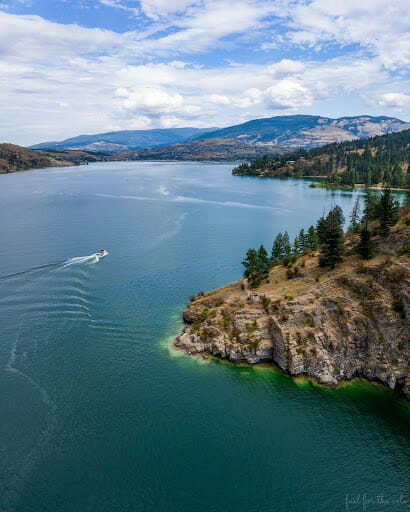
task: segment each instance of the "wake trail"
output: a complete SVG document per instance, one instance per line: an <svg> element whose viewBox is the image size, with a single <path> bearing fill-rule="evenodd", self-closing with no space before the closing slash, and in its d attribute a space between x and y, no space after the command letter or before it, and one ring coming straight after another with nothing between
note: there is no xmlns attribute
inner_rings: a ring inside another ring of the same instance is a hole
<svg viewBox="0 0 410 512"><path fill-rule="evenodd" d="M96 253L86 256L74 257L67 260L61 264L61 268L65 268L73 265L90 264L94 264L99 262L99 258Z"/></svg>
<svg viewBox="0 0 410 512"><path fill-rule="evenodd" d="M65 268L72 265L89 264L93 264L98 263L99 259L96 253L89 255L70 258L66 260L61 261L33 267L17 272L0 276L0 282L4 281L18 277L22 277L29 274L33 274L40 271L50 269L51 271L54 267L57 270L61 268Z"/></svg>

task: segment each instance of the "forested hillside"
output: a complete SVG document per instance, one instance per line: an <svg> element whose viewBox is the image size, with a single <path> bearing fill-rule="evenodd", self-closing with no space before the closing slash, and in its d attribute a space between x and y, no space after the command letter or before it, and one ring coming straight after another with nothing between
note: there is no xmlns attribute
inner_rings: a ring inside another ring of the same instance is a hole
<svg viewBox="0 0 410 512"><path fill-rule="evenodd" d="M249 164L242 164L233 170L234 175L281 176L324 176L328 185L339 185L354 186L359 183L368 186L383 185L398 188L405 188L410 186L410 175L408 171L410 160L410 130L370 138L331 144L307 151L301 150L275 157L265 157L255 160Z"/></svg>

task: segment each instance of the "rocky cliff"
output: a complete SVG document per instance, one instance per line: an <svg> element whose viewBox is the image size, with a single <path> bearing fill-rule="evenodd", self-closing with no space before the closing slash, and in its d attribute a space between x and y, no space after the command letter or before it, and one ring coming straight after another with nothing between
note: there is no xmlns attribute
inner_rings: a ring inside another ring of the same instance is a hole
<svg viewBox="0 0 410 512"><path fill-rule="evenodd" d="M324 384L333 386L357 376L381 383L401 393L410 401L409 334L410 302L409 283L410 260L409 256L410 228L404 224L395 228L387 240L377 239L377 255L365 264L354 254L347 255L345 262L332 271L319 268L317 254L307 254L299 258L297 278L288 279L283 266L271 269L269 279L256 290L250 289L246 281L240 281L192 298L183 314L186 326L175 342L176 346L185 350L191 355L205 353L234 362L254 363L271 361L277 364L283 371L292 375L309 375ZM346 248L348 254L354 241L350 239Z"/></svg>

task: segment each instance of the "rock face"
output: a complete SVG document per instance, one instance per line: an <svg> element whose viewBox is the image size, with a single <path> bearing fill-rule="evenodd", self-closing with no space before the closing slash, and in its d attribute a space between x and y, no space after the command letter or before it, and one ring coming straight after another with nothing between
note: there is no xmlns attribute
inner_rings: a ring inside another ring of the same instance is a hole
<svg viewBox="0 0 410 512"><path fill-rule="evenodd" d="M292 375L308 375L327 385L333 386L357 376L381 383L401 393L410 401L409 334L410 303L409 284L409 253L394 258L380 253L364 265L356 256L349 256L340 267L332 271L319 268L316 254L302 256L298 261L299 276L288 281L285 268L277 267L271 270L269 281L256 290L250 290L246 282L238 282L192 299L183 314L186 326L175 342L176 346L184 349L190 354L206 353L235 362L255 363L269 361L276 363L283 371ZM384 247L403 245L403 238L408 245L410 238L409 228L393 236Z"/></svg>

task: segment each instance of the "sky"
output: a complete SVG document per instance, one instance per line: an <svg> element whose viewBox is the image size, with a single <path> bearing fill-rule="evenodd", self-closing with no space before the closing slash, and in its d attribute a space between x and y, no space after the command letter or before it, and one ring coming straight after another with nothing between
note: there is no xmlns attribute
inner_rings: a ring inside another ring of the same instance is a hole
<svg viewBox="0 0 410 512"><path fill-rule="evenodd" d="M79 135L119 130L182 127L224 127L257 118L294 114L310 114L337 117L367 114L391 116L410 121L410 11L407 0L59 0L0 0L0 141L26 145Z"/></svg>

